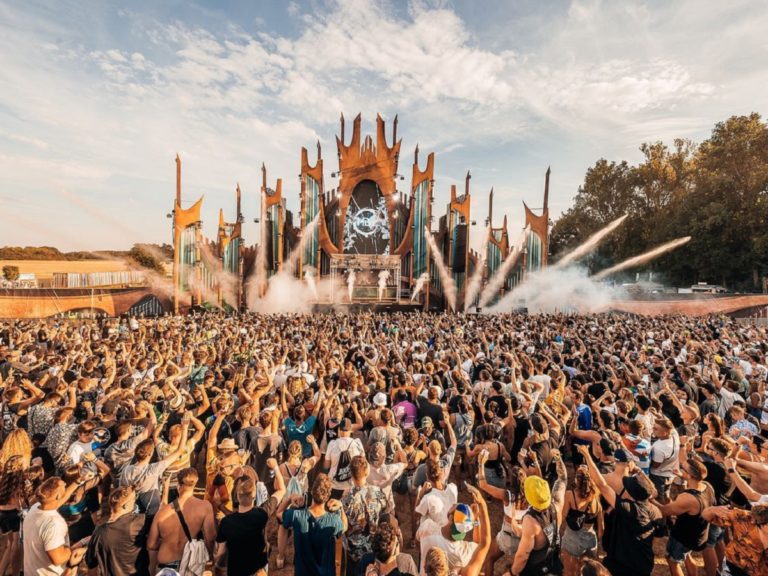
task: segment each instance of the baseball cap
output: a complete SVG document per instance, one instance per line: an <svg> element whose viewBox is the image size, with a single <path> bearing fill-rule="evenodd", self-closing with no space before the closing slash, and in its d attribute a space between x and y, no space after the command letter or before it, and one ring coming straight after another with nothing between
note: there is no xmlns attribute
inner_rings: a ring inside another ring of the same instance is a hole
<svg viewBox="0 0 768 576"><path fill-rule="evenodd" d="M434 426L433 421L430 417L426 416L421 419L421 428L432 427Z"/></svg>
<svg viewBox="0 0 768 576"><path fill-rule="evenodd" d="M479 524L474 518L471 508L467 504L459 503L454 510L452 519L453 521L451 533L454 540L464 540L467 533L471 532L473 528Z"/></svg>
<svg viewBox="0 0 768 576"><path fill-rule="evenodd" d="M627 452L623 449L619 448L613 454L614 458L617 462L624 463L628 462L629 460Z"/></svg>
<svg viewBox="0 0 768 576"><path fill-rule="evenodd" d="M524 493L527 501L533 508L540 511L548 509L551 503L551 492L548 484L543 478L536 476L528 476L524 483Z"/></svg>

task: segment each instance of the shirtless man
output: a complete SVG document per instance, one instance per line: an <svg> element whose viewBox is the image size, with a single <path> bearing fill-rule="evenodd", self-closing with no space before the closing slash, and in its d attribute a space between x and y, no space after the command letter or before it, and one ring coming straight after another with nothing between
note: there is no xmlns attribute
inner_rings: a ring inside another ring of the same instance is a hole
<svg viewBox="0 0 768 576"><path fill-rule="evenodd" d="M173 504L164 504L159 510L153 521L147 541L150 557L150 574L155 574L160 569L166 567L178 570L187 538L182 527ZM195 497L193 493L199 477L195 468L185 468L177 474L179 495L176 501L193 538L197 537L202 532L209 554L212 554L216 533L212 503Z"/></svg>

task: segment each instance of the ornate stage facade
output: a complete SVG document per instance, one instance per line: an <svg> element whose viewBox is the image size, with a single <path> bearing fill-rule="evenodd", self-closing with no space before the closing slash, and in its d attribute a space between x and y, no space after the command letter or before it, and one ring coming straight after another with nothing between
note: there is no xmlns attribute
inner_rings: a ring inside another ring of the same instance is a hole
<svg viewBox="0 0 768 576"><path fill-rule="evenodd" d="M181 207L181 161L177 158L177 198L174 208L174 308L210 303L242 310L245 302L244 285L265 295L272 276L289 273L299 280L318 283L330 280L331 290L316 297L319 304L369 304L416 305L423 309L444 309L447 303L435 260L439 258L456 287L458 309L463 309L467 286L476 272L482 276L482 285L495 275L513 249L505 215L501 227L493 226L493 189L490 193L485 236L478 252L470 248L471 227L477 224L471 213L470 172L466 175L463 193L458 194L455 184L450 187L448 203L443 214L434 213L435 153L429 153L421 163L418 145L414 150L407 184L401 160L402 141L397 137L398 117L393 120L389 135L382 117L377 115L375 136L362 135L360 114L356 115L349 130L342 114L336 144L338 167L327 175L319 141L313 164L305 147L300 150L299 212L295 215L287 207L282 178L277 178L272 187L264 163L262 171L259 243L247 249L241 235L240 190L238 185L236 222L227 224L221 212L218 238L211 243L202 236L200 217L202 198L186 210ZM548 205L549 173L547 169L543 207L540 216L524 204L526 225L530 230L520 251L521 257L509 271L497 298L523 279L526 273L547 265L549 224ZM427 235L432 235L441 255L431 248ZM423 287L415 298L410 298L417 285Z"/></svg>

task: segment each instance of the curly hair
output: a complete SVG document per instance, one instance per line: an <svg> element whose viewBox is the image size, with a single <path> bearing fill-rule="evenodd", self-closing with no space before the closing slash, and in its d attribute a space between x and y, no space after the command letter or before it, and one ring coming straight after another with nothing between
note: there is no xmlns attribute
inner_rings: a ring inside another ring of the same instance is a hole
<svg viewBox="0 0 768 576"><path fill-rule="evenodd" d="M8 459L3 468L3 473L0 479L0 504L4 505L11 504L14 496L21 496L26 498L26 467L22 456L13 456Z"/></svg>
<svg viewBox="0 0 768 576"><path fill-rule="evenodd" d="M384 563L388 562L392 557L398 542L398 532L390 523L380 523L372 539L372 546L375 557L379 562Z"/></svg>
<svg viewBox="0 0 768 576"><path fill-rule="evenodd" d="M527 475L524 469L519 466L512 467L509 481L510 483L510 500L515 504L517 508L525 503L524 485Z"/></svg>
<svg viewBox="0 0 768 576"><path fill-rule="evenodd" d="M576 469L575 480L575 491L582 500L590 500L597 496L597 488L589 476L586 466L580 466Z"/></svg>
<svg viewBox="0 0 768 576"><path fill-rule="evenodd" d="M20 456L24 459L25 467L29 467L33 445L31 439L24 429L18 428L11 431L6 438L0 450L0 467L4 467L10 458L16 456Z"/></svg>
<svg viewBox="0 0 768 576"><path fill-rule="evenodd" d="M705 419L705 423L711 425L712 431L715 438L719 438L723 436L724 432L724 424L722 418L715 414L710 412Z"/></svg>
<svg viewBox="0 0 768 576"><path fill-rule="evenodd" d="M403 441L405 446L411 446L415 445L419 438L419 433L417 429L412 427L413 428L407 428L403 433Z"/></svg>

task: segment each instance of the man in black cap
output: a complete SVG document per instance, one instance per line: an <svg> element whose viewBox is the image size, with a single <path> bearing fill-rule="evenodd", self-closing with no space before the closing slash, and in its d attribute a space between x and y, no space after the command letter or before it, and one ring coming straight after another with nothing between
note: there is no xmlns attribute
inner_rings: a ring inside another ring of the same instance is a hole
<svg viewBox="0 0 768 576"><path fill-rule="evenodd" d="M624 477L622 490L618 494L606 481L592 459L587 446L578 446L579 451L587 464L589 475L598 488L606 502L615 510L610 537L603 542L606 553L603 563L613 575L642 576L650 576L654 566L653 540L662 525L662 517L659 509L648 501L656 496L656 491L651 481L642 473Z"/></svg>

